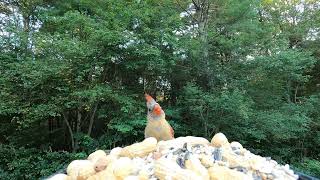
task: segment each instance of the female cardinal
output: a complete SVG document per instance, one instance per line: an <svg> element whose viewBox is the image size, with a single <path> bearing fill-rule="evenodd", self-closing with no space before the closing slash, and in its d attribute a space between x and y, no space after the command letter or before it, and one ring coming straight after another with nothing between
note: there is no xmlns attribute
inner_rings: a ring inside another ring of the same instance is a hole
<svg viewBox="0 0 320 180"><path fill-rule="evenodd" d="M150 95L146 94L145 95L145 99L146 97L148 111L147 118L148 121L145 130L145 138L151 137L155 137L158 141L165 140L169 140L174 138L174 132L172 128L165 118L165 114L161 107L160 106Z"/></svg>

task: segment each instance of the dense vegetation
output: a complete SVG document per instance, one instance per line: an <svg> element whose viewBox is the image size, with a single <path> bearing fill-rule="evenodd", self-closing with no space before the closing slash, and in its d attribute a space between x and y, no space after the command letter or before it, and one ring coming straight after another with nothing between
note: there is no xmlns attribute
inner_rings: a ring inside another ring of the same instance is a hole
<svg viewBox="0 0 320 180"><path fill-rule="evenodd" d="M146 118L146 109L143 95L145 91L157 97L167 114L167 118L174 128L176 136L192 135L205 137L209 139L217 132L224 132L229 139L238 141L255 153L271 157L279 162L288 163L309 174L320 177L320 75L320 3L316 0L156 0L20 0L1 0L0 6L0 179L33 179L49 175L58 170L73 159L82 157L98 148L110 149L115 146L122 146L142 139Z"/></svg>

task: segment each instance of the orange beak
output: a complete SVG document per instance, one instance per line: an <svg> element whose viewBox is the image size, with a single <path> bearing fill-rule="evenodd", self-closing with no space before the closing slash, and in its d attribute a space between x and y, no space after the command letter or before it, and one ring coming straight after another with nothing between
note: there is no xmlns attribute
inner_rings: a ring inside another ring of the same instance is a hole
<svg viewBox="0 0 320 180"><path fill-rule="evenodd" d="M153 111L155 115L161 115L161 110L162 110L160 106L161 105L156 104Z"/></svg>

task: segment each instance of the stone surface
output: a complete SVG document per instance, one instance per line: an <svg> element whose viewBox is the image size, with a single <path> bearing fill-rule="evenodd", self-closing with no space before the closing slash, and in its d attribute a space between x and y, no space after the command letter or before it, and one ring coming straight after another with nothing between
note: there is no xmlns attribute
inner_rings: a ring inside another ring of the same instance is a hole
<svg viewBox="0 0 320 180"><path fill-rule="evenodd" d="M156 142L139 143L123 148L118 147L111 150L109 155L105 155L104 151L99 150L89 155L88 160L79 160L71 162L67 169L68 175L58 175L62 178L73 179L106 180L104 179L116 180L125 179L130 180L150 180L183 179L228 180L236 180L249 179L260 180L283 179L294 180L299 178L291 169L289 165L282 166L269 157L263 157L253 154L236 141L229 143L227 138L221 133L217 133L212 139L211 143L204 138L196 137L180 137L172 140ZM128 156L124 156L124 150L129 150Z"/></svg>
<svg viewBox="0 0 320 180"><path fill-rule="evenodd" d="M89 155L87 159L93 162L94 162L100 158L102 157L106 157L108 155L104 152L106 151L100 150L98 150L94 152Z"/></svg>
<svg viewBox="0 0 320 180"><path fill-rule="evenodd" d="M68 176L65 174L57 174L47 179L48 180L68 180Z"/></svg>
<svg viewBox="0 0 320 180"><path fill-rule="evenodd" d="M234 141L230 143L230 146L233 151L239 151L243 149L243 146L238 142Z"/></svg>
<svg viewBox="0 0 320 180"><path fill-rule="evenodd" d="M114 166L113 171L114 175L118 178L120 178L122 179L128 176L133 172L134 168L134 167L133 163L131 159L127 157L122 157L120 158L114 162Z"/></svg>
<svg viewBox="0 0 320 180"><path fill-rule="evenodd" d="M245 174L235 170L232 170L228 168L223 166L216 165L214 166L209 168L210 179L213 180L236 180L234 179L241 180L252 180L253 178Z"/></svg>
<svg viewBox="0 0 320 180"><path fill-rule="evenodd" d="M227 138L226 137L223 133L218 133L214 135L211 141L211 144L215 147L223 147L230 146L230 145Z"/></svg>
<svg viewBox="0 0 320 180"><path fill-rule="evenodd" d="M69 176L73 179L86 179L97 172L95 171L94 167L94 165L91 161L87 160L74 160L69 164L67 168L67 172L68 176Z"/></svg>

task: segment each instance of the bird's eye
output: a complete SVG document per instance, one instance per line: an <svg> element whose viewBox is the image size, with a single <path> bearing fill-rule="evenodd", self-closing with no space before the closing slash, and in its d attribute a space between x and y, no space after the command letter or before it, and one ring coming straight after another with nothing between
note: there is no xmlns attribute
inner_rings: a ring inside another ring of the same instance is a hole
<svg viewBox="0 0 320 180"><path fill-rule="evenodd" d="M149 108L148 107L148 111L151 112L151 109Z"/></svg>

